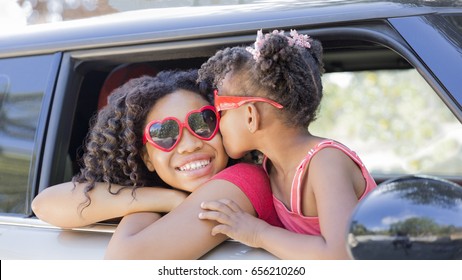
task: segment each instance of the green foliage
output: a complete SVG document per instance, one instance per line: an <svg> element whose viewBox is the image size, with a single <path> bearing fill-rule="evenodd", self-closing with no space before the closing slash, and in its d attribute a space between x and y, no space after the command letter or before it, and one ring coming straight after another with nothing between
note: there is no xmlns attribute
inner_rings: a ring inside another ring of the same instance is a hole
<svg viewBox="0 0 462 280"><path fill-rule="evenodd" d="M397 235L401 233L405 233L406 235L415 236L423 236L427 235L440 236L446 236L456 232L456 228L453 226L443 226L439 225L431 219L414 217L415 218L410 218L404 221L398 222L390 226L390 234Z"/></svg>
<svg viewBox="0 0 462 280"><path fill-rule="evenodd" d="M349 146L359 154L370 170L376 173L428 173L436 175L446 174L451 175L462 174L462 126L424 79L414 69L409 70L373 71L326 74L323 79L324 85L324 97L317 121L310 126L310 130L313 134L335 139Z"/></svg>

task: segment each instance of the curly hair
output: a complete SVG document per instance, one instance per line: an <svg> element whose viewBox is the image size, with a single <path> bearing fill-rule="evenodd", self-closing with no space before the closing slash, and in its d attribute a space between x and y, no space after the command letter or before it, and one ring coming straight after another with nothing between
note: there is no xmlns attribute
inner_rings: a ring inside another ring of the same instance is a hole
<svg viewBox="0 0 462 280"><path fill-rule="evenodd" d="M239 46L220 50L199 68L199 81L211 81L216 88L229 72L235 80L233 84L239 92L235 95L252 96L257 96L269 98L283 105L282 113L286 124L293 127L302 126L306 128L316 117L323 93L321 76L324 71L322 57L322 45L318 40L310 39L310 48L303 47L298 45L290 44L288 37L279 32L267 33L256 58L243 46Z"/></svg>
<svg viewBox="0 0 462 280"><path fill-rule="evenodd" d="M93 119L86 141L85 151L82 157L82 167L79 174L73 177L73 182L83 183L87 184L84 191L87 201L82 204L83 209L91 204L91 200L88 194L95 186L97 182L108 182L108 191L112 194L118 194L122 189L131 188L134 197L136 188L143 186L163 186L168 187L155 172L149 172L142 159L142 149L145 149L142 143L142 139L145 121L151 109L159 99L179 89L188 90L199 94L208 100L206 94L212 92L210 87L196 83L198 77L196 69L186 71L161 71L155 77L145 76L131 80L113 91L108 100L108 105L101 109ZM124 186L116 191L112 190L112 183Z"/></svg>

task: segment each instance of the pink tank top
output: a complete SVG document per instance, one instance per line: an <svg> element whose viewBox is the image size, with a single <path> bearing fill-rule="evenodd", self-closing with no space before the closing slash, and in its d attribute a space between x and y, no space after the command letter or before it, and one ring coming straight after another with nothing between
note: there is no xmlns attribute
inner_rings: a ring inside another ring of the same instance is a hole
<svg viewBox="0 0 462 280"><path fill-rule="evenodd" d="M292 184L291 193L290 210L279 200L273 195L273 200L276 211L285 228L293 232L312 235L321 235L320 231L319 218L312 216L304 216L302 212L301 203L302 180L305 174L305 170L309 164L312 157L318 152L324 148L330 147L339 149L349 156L361 169L362 174L366 181L366 187L364 192L359 199L360 201L368 193L376 187L376 183L356 153L345 146L332 140L326 140L321 142L307 154L298 167L295 174ZM266 172L266 159L265 157L263 165Z"/></svg>

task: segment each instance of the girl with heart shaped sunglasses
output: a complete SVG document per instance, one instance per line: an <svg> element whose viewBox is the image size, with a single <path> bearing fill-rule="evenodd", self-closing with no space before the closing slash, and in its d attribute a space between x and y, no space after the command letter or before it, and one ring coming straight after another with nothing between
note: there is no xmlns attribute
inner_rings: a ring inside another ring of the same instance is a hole
<svg viewBox="0 0 462 280"><path fill-rule="evenodd" d="M33 202L33 210L38 217L52 224L62 227L77 227L108 219L124 216L110 242L105 258L134 259L197 259L225 240L226 236L213 236L209 234L213 224L201 221L196 218L200 210L200 204L203 200L229 198L235 200L245 211L280 227L271 200L268 178L259 165L245 163L229 164L218 130L219 117L206 96L212 92L211 87L197 85L197 70L185 71L164 71L153 77L146 76L131 80L110 94L108 105L100 111L89 133L81 171L69 182L48 188L41 192Z"/></svg>

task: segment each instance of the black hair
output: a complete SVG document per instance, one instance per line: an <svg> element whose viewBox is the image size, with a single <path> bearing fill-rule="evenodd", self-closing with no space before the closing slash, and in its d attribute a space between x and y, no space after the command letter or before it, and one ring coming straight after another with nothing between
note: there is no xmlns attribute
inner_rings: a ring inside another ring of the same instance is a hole
<svg viewBox="0 0 462 280"><path fill-rule="evenodd" d="M117 194L122 190L112 191L112 184L123 185L122 189L127 188L132 188L132 196L135 189L142 186L167 186L154 171L150 173L142 159L142 151L144 147L142 141L144 126L147 116L158 100L180 89L196 92L207 100L207 94L213 91L203 82L200 86L196 81L198 77L196 69L186 71L161 71L155 77L145 76L138 78L132 79L113 91L108 99L108 105L101 109L92 121L91 128L87 136L85 150L82 159L82 167L79 174L73 177L73 182L86 183L85 194L88 200L81 205L87 207L91 202L88 192L94 188L96 182L108 182L108 191L112 194Z"/></svg>
<svg viewBox="0 0 462 280"><path fill-rule="evenodd" d="M228 73L232 74L234 84L239 91L234 95L251 96L259 96L269 98L283 105L282 113L288 126L306 127L317 118L316 117L323 93L321 76L324 71L322 57L322 46L319 41L309 38L310 48L304 47L290 42L290 38L277 31L266 35L256 57L245 46L239 46L220 50L199 68L199 81L212 81L214 86L218 87Z"/></svg>

